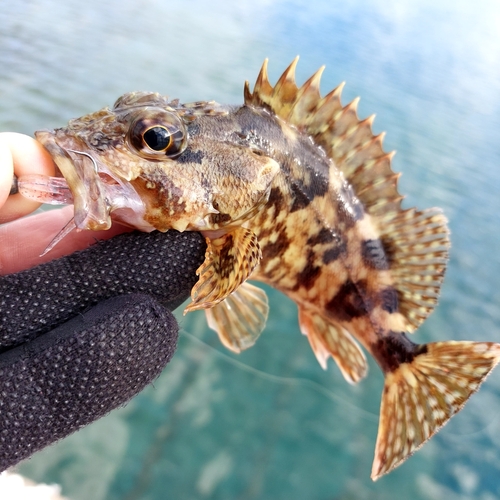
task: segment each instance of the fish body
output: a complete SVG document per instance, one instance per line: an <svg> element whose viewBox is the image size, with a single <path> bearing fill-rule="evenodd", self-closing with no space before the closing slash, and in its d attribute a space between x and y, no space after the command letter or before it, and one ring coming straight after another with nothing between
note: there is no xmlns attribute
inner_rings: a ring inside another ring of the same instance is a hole
<svg viewBox="0 0 500 500"><path fill-rule="evenodd" d="M402 209L397 184L398 175L391 170L392 154L382 151L383 135L374 136L371 130L373 116L361 121L356 114L357 100L343 107L340 101L341 86L321 98L319 91L320 70L299 88L294 82L296 59L273 87L269 82L265 62L252 93L246 83L244 106L227 106L209 102L183 104L153 93L132 93L122 96L114 106L70 122L66 128L36 133L38 138L51 153L64 178L20 178L20 192L40 200L75 204L75 218L59 237L74 229L107 229L112 217L145 231L171 229L201 231L207 239L207 253L186 312L204 308L209 323L225 346L237 353L253 345L265 326L268 310L266 294L246 280L265 282L289 296L298 305L300 330L306 335L321 366L325 369L331 356L348 382L357 383L367 374L366 358L358 342L373 356L386 376L372 476L375 480L405 460L456 413L500 360L500 344L484 342L440 342L418 345L408 338L434 309L446 266L449 246L447 223L440 210Z"/></svg>

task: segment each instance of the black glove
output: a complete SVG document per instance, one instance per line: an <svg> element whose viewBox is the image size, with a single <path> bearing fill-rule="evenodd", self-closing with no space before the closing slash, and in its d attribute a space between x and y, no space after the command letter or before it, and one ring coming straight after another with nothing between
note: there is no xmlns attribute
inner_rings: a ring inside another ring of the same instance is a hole
<svg viewBox="0 0 500 500"><path fill-rule="evenodd" d="M31 454L97 419L126 402L158 376L175 351L179 326L170 311L185 300L197 279L195 271L203 261L206 245L200 233L170 233L128 233L97 243L88 249L20 273L0 277L0 471L10 467Z"/></svg>

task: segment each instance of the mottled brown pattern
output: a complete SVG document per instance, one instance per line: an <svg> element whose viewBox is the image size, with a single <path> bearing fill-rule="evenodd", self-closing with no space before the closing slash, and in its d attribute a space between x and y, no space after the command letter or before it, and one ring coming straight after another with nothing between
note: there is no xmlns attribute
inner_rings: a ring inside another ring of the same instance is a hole
<svg viewBox="0 0 500 500"><path fill-rule="evenodd" d="M316 280L321 272L321 267L315 264L316 256L314 251L310 247L307 251L307 256L306 263L302 270L296 275L296 281L295 290L299 290L302 286L307 290L311 289L314 285Z"/></svg>
<svg viewBox="0 0 500 500"><path fill-rule="evenodd" d="M348 322L355 318L366 315L369 313L366 301L362 298L359 292L359 288L364 289L366 285L359 282L355 284L351 281L345 281L335 295L326 305L326 309L332 317L339 321Z"/></svg>
<svg viewBox="0 0 500 500"><path fill-rule="evenodd" d="M324 252L322 256L322 260L325 265L329 264L340 258L342 254L346 252L347 248L346 243L340 242L335 246L331 246L326 250Z"/></svg>
<svg viewBox="0 0 500 500"><path fill-rule="evenodd" d="M287 193L283 191L280 187L271 187L267 203L266 202L265 212L263 209L263 213L268 214L272 217L276 218L276 216L284 211L286 211L289 204ZM272 226L270 226L270 230L272 230Z"/></svg>
<svg viewBox="0 0 500 500"><path fill-rule="evenodd" d="M362 242L362 247L361 251L364 263L367 266L374 269L383 270L389 269L389 266L382 243L379 239L369 239Z"/></svg>
<svg viewBox="0 0 500 500"><path fill-rule="evenodd" d="M313 235L309 237L306 243L309 246L314 246L322 244L329 243L335 241L336 236L333 230L329 228L323 227L318 233Z"/></svg>
<svg viewBox="0 0 500 500"><path fill-rule="evenodd" d="M234 250L234 240L233 236L230 232L225 238L224 243L219 248L219 258L225 265L221 267L219 272L222 279L228 279L235 266L236 262L236 258Z"/></svg>
<svg viewBox="0 0 500 500"><path fill-rule="evenodd" d="M203 151L199 150L193 150L189 147L176 159L177 163L183 164L186 163L196 163L201 164L203 159L205 155Z"/></svg>
<svg viewBox="0 0 500 500"><path fill-rule="evenodd" d="M398 332L390 332L378 341L373 347L373 351L378 354L377 359L382 360L379 363L384 372L388 372L395 371L401 363L411 363L417 355L425 354L428 351L426 345L419 345L410 341L404 333Z"/></svg>
<svg viewBox="0 0 500 500"><path fill-rule="evenodd" d="M230 214L218 213L219 214L214 214L210 216L211 223L216 226L218 225L219 226L231 221L231 216Z"/></svg>
<svg viewBox="0 0 500 500"><path fill-rule="evenodd" d="M290 247L291 241L287 236L283 225L281 230L276 237L276 241L262 245L263 261L264 262L280 256Z"/></svg>
<svg viewBox="0 0 500 500"><path fill-rule="evenodd" d="M398 311L398 298L397 291L392 287L388 287L380 291L380 300L382 309L390 314L394 313Z"/></svg>

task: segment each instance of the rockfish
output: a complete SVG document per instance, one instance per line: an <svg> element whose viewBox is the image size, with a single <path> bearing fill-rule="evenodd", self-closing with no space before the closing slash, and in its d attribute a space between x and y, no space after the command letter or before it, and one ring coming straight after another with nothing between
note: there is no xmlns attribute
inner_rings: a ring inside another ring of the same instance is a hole
<svg viewBox="0 0 500 500"><path fill-rule="evenodd" d="M74 204L74 218L53 243L73 229L108 229L112 218L144 231L199 231L206 237L207 251L186 312L204 308L210 325L225 346L236 353L253 345L264 328L268 311L266 293L246 280L262 281L283 292L297 303L300 331L306 336L322 368L332 356L347 382L358 383L367 373L367 361L359 343L375 358L385 376L372 476L374 480L399 465L460 410L500 359L500 344L485 342L438 342L418 345L408 338L435 308L450 249L447 221L439 209L403 209L397 186L398 176L391 168L392 155L382 149L383 134L372 134L373 117L360 120L357 115L357 99L343 107L340 99L342 84L322 98L318 87L323 67L300 87L295 84L296 58L273 87L268 80L266 60L251 93L248 81L244 88L244 105L232 106L203 101L186 104L155 93L135 92L121 96L113 106L71 121L65 128L36 132L36 138L48 149L60 171L61 177L30 176L19 179L19 189L24 195L45 202Z"/></svg>

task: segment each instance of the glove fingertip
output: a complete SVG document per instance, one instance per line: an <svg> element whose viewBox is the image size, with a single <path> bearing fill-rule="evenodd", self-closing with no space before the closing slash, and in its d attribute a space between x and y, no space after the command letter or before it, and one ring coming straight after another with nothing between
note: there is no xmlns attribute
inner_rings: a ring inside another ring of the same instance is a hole
<svg viewBox="0 0 500 500"><path fill-rule="evenodd" d="M0 380L9 390L0 391L0 408L18 408L15 412L0 411L0 470L6 469L40 449L66 436L103 416L115 408L123 405L159 375L175 351L178 334L178 326L173 314L148 295L132 294L113 298L101 303L43 336L3 354L0 365Z"/></svg>

